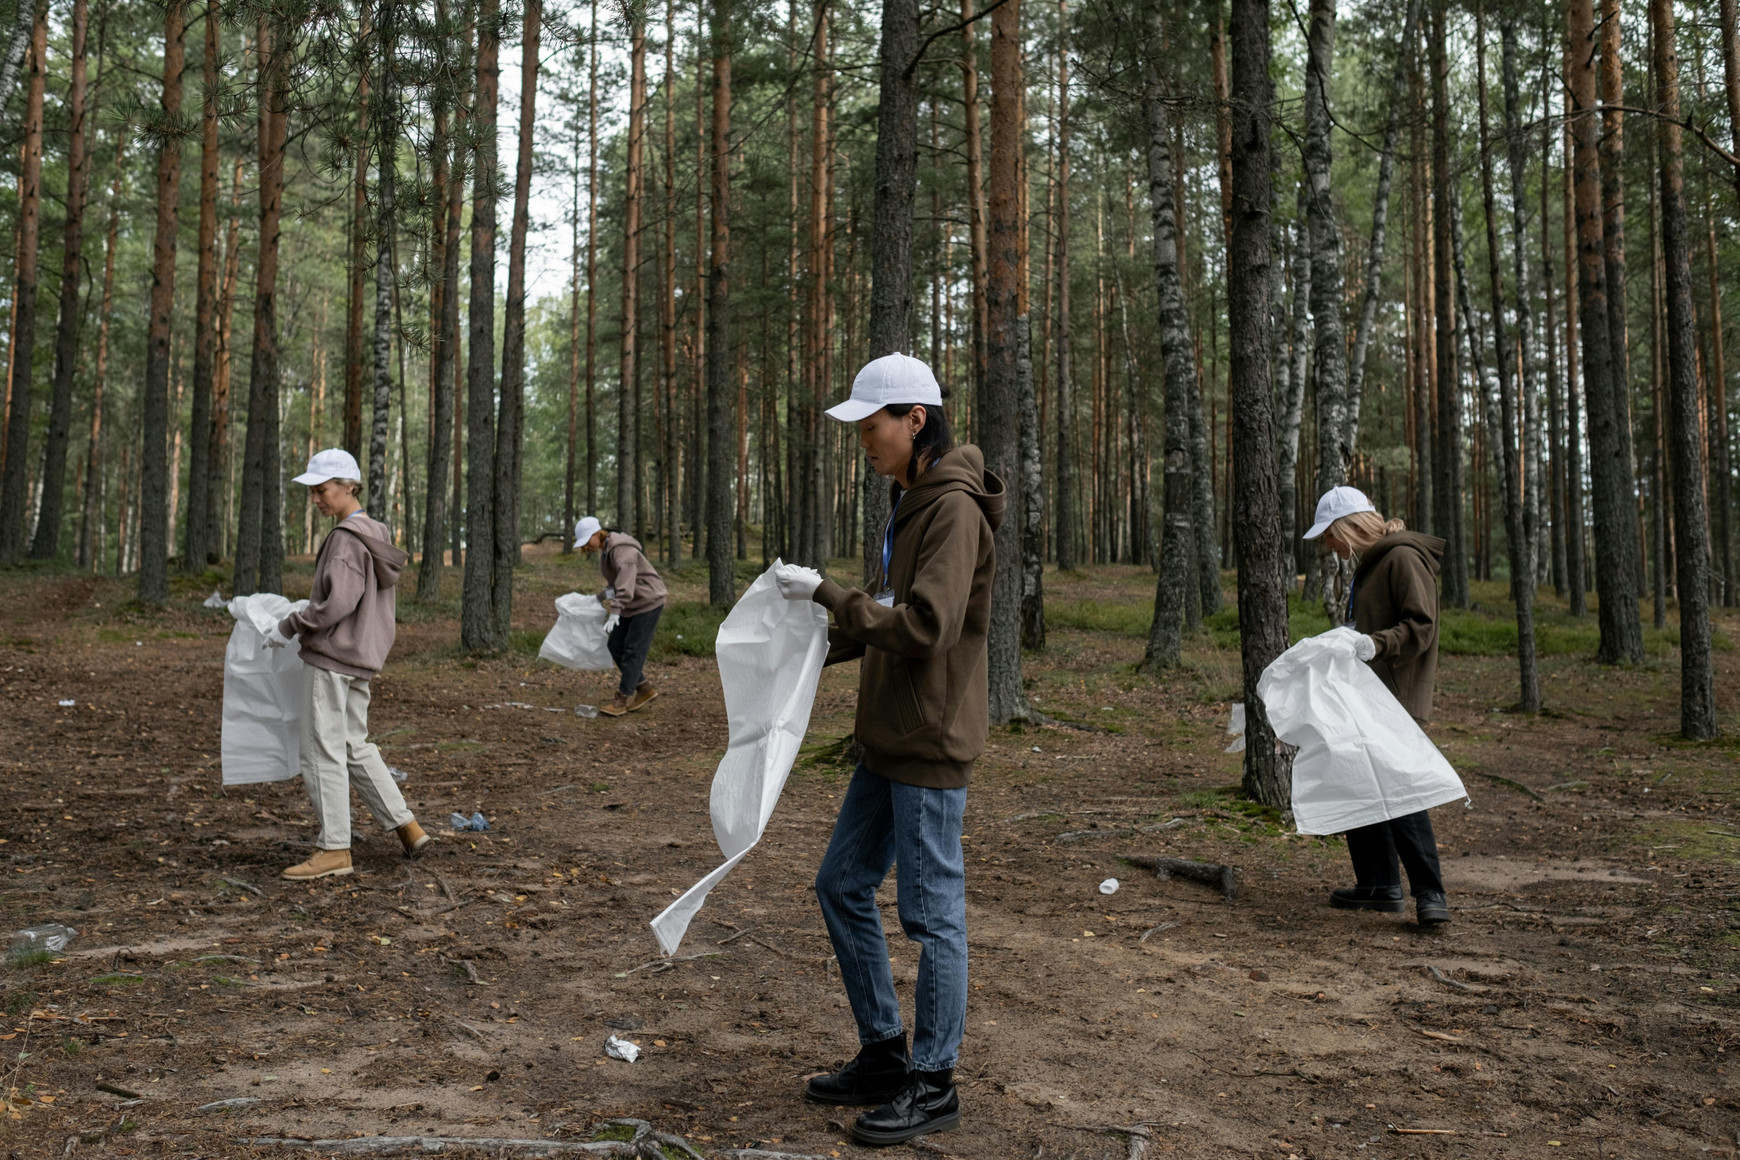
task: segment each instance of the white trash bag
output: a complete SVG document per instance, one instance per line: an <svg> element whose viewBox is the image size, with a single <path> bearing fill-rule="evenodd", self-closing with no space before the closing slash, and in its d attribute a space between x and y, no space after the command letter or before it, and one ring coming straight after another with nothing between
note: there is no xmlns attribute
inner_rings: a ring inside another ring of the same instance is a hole
<svg viewBox="0 0 1740 1160"><path fill-rule="evenodd" d="M300 725L303 709L303 668L298 641L281 648L267 647L268 636L282 619L306 607L307 600L292 602L280 594L265 593L235 597L227 607L237 621L226 649L220 751L224 786L286 780L299 775Z"/></svg>
<svg viewBox="0 0 1740 1160"><path fill-rule="evenodd" d="M715 644L728 718L730 743L712 781L710 812L716 838L726 860L650 922L665 956L675 955L689 924L710 891L761 839L804 738L827 650L827 612L811 600L788 600L779 592L773 573L782 564L777 559L744 593L720 627Z"/></svg>
<svg viewBox="0 0 1740 1160"><path fill-rule="evenodd" d="M1257 685L1271 726L1281 740L1298 747L1292 770L1292 808L1299 833L1331 834L1404 816L1468 797L1464 785L1447 760L1379 678L1353 651L1358 632L1346 626L1298 642L1267 666Z"/></svg>
<svg viewBox="0 0 1740 1160"><path fill-rule="evenodd" d="M556 599L557 623L547 635L540 649L540 657L568 668L584 671L610 671L616 667L607 647L607 636L619 619L606 611L597 596L568 593Z"/></svg>

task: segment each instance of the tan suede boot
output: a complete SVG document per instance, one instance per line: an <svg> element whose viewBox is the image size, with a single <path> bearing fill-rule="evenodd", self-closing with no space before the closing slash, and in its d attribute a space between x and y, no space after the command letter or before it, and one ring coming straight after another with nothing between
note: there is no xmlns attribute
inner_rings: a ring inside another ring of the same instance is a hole
<svg viewBox="0 0 1740 1160"><path fill-rule="evenodd" d="M632 712L640 709L658 696L660 692L649 682L641 682L637 687L635 694L627 703L627 710Z"/></svg>
<svg viewBox="0 0 1740 1160"><path fill-rule="evenodd" d="M402 843L407 857L416 857L433 839L422 828L415 819L397 827L396 832Z"/></svg>
<svg viewBox="0 0 1740 1160"><path fill-rule="evenodd" d="M350 850L317 850L304 862L286 869L282 874L283 878L293 880L310 880L324 877L350 875L353 870Z"/></svg>
<svg viewBox="0 0 1740 1160"><path fill-rule="evenodd" d="M615 697L610 705L599 706L599 712L611 717L620 717L625 715L631 707L628 697L619 693Z"/></svg>

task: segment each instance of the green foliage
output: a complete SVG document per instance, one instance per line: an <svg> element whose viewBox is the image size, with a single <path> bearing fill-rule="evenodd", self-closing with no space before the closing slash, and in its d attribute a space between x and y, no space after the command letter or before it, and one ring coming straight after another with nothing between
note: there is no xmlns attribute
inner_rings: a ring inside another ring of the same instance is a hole
<svg viewBox="0 0 1740 1160"><path fill-rule="evenodd" d="M1151 604L1140 602L1132 604L1093 600L1067 602L1047 601L1045 612L1047 628L1063 628L1146 636L1154 619Z"/></svg>
<svg viewBox="0 0 1740 1160"><path fill-rule="evenodd" d="M9 960L13 968L24 969L51 964L56 958L56 952L40 947L20 947L11 953Z"/></svg>
<svg viewBox="0 0 1740 1160"><path fill-rule="evenodd" d="M673 601L668 602L656 630L649 657L655 660L667 660L680 656L713 657L716 635L726 613L702 601Z"/></svg>

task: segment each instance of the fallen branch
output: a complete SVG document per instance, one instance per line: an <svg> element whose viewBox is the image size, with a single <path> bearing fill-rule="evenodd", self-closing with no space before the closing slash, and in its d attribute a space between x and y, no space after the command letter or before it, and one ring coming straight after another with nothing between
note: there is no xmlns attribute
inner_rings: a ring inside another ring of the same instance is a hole
<svg viewBox="0 0 1740 1160"><path fill-rule="evenodd" d="M1434 1040L1454 1044L1460 1044L1465 1043L1463 1039L1446 1033L1424 1029L1418 1029L1421 1035Z"/></svg>
<svg viewBox="0 0 1740 1160"><path fill-rule="evenodd" d="M1152 1134L1146 1127L1140 1126L1076 1124L1051 1121L1050 1125L1070 1130L1109 1134L1120 1134L1135 1137L1150 1138Z"/></svg>
<svg viewBox="0 0 1740 1160"><path fill-rule="evenodd" d="M1175 922L1164 922L1148 929L1140 938L1138 943L1145 943L1150 936L1155 933L1178 926L1179 924Z"/></svg>
<svg viewBox="0 0 1740 1160"><path fill-rule="evenodd" d="M1712 835L1721 836L1733 839L1740 839L1740 833L1718 830L1707 830L1706 833Z"/></svg>
<svg viewBox="0 0 1740 1160"><path fill-rule="evenodd" d="M1128 856L1124 860L1135 866L1152 869L1162 881L1176 876L1220 889L1226 899L1233 900L1237 897L1239 869L1227 864L1202 862L1166 857Z"/></svg>
<svg viewBox="0 0 1740 1160"><path fill-rule="evenodd" d="M473 1137L373 1137L321 1140L287 1137L244 1138L241 1143L257 1147L277 1147L311 1151L323 1154L368 1155L393 1155L439 1152L450 1149L485 1150L497 1156L530 1157L585 1155L629 1158L636 1160L665 1160L673 1155L694 1160L706 1160L683 1138L654 1130L645 1120L613 1119L598 1126L598 1132L614 1128L632 1128L633 1134L629 1140L566 1141L562 1140Z"/></svg>
<svg viewBox="0 0 1740 1160"><path fill-rule="evenodd" d="M1471 993L1477 991L1474 987L1448 976L1436 966L1428 964L1426 970L1433 979L1456 990Z"/></svg>
<svg viewBox="0 0 1740 1160"><path fill-rule="evenodd" d="M1399 1128L1392 1125L1389 1129L1392 1134L1403 1135L1450 1136L1459 1134L1456 1130L1444 1129L1423 1129Z"/></svg>
<svg viewBox="0 0 1740 1160"><path fill-rule="evenodd" d="M142 1094L119 1086L99 1081L94 1085L97 1090L126 1099L139 1099L143 1098Z"/></svg>
<svg viewBox="0 0 1740 1160"><path fill-rule="evenodd" d="M216 879L217 884L230 886L238 889L245 890L259 897L265 897L263 890L245 881L233 877L221 876Z"/></svg>
<svg viewBox="0 0 1740 1160"><path fill-rule="evenodd" d="M1545 802L1544 798L1535 790L1513 779L1490 773L1481 773L1480 775L1495 784L1504 786L1515 790L1538 802Z"/></svg>

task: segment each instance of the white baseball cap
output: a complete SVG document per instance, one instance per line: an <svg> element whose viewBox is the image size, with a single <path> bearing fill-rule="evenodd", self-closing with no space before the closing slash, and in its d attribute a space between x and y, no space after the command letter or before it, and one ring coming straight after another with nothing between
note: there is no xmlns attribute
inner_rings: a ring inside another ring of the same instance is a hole
<svg viewBox="0 0 1740 1160"><path fill-rule="evenodd" d="M888 405L915 404L942 406L941 388L927 363L908 355L895 353L872 360L855 377L850 398L826 411L829 416L843 422L857 422Z"/></svg>
<svg viewBox="0 0 1740 1160"><path fill-rule="evenodd" d="M575 526L574 533L574 542L578 545L584 545L590 542L593 536L602 529L601 521L593 516L585 516L580 519Z"/></svg>
<svg viewBox="0 0 1740 1160"><path fill-rule="evenodd" d="M350 453L340 448L328 448L318 452L308 461L305 473L294 478L292 482L312 486L334 479L351 480L361 482L362 476L356 460Z"/></svg>
<svg viewBox="0 0 1740 1160"><path fill-rule="evenodd" d="M1362 512L1373 512L1377 510L1365 494L1358 489L1350 486L1338 486L1325 493L1318 502L1313 525L1305 532L1303 538L1307 540L1318 538L1337 520L1349 515Z"/></svg>

